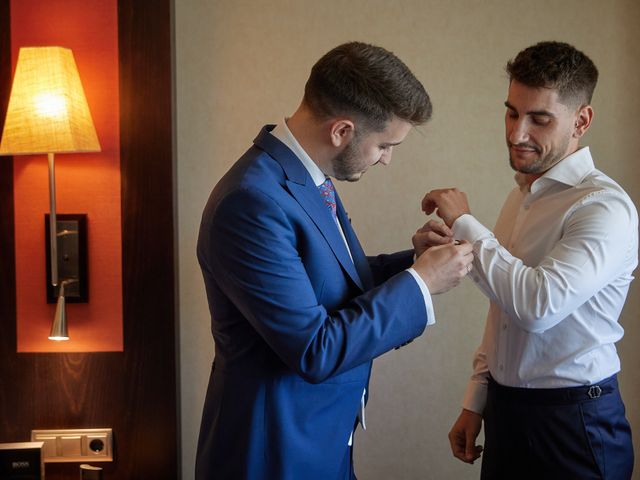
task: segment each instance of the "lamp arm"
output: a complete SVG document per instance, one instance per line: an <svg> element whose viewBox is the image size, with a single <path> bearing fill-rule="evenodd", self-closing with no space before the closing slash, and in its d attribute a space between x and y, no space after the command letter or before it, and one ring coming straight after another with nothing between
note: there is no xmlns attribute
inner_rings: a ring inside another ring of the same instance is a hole
<svg viewBox="0 0 640 480"><path fill-rule="evenodd" d="M50 215L49 228L51 253L50 257L51 263L51 283L54 287L58 285L57 245L57 228L56 205L55 174L54 153L48 153L49 190L50 202Z"/></svg>

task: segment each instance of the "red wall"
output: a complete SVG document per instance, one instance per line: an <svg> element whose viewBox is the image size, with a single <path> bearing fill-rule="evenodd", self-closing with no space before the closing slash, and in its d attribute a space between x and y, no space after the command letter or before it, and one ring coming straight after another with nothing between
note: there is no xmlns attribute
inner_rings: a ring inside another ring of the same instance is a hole
<svg viewBox="0 0 640 480"><path fill-rule="evenodd" d="M17 352L123 351L120 152L119 123L117 0L11 0L11 30L12 64L15 69L19 48L23 46L63 46L73 51L102 150L100 153L56 155L57 213L87 213L88 222L89 304L67 304L67 317L70 341L58 342L47 340L56 305L46 304L45 243L44 214L49 211L47 161L45 156L14 156L14 191L15 213L17 333Z"/></svg>

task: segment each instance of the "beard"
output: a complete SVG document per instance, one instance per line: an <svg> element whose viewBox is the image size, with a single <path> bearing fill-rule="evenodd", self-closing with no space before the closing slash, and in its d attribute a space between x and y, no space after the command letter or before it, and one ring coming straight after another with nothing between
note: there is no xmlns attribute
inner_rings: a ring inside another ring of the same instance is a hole
<svg viewBox="0 0 640 480"><path fill-rule="evenodd" d="M569 133L561 142L558 148L551 149L546 155L542 155L542 150L538 145L526 143L512 144L507 140L508 147L518 147L531 149L535 151L538 155L537 159L528 164L517 166L516 162L512 156L511 151L509 151L509 160L511 168L516 171L525 174L541 174L547 171L561 160L567 155L571 135Z"/></svg>
<svg viewBox="0 0 640 480"><path fill-rule="evenodd" d="M338 180L345 181L354 182L359 180L364 172L360 158L359 148L360 144L359 137L355 136L345 147L332 161L333 176Z"/></svg>

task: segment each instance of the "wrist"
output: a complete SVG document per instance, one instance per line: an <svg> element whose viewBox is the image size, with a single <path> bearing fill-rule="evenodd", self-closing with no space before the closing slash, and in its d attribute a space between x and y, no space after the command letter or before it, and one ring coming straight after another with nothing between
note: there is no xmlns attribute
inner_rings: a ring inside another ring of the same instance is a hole
<svg viewBox="0 0 640 480"><path fill-rule="evenodd" d="M467 408L463 408L462 411L463 414L469 416L473 416L478 418L482 418L482 414L479 413L468 409Z"/></svg>
<svg viewBox="0 0 640 480"><path fill-rule="evenodd" d="M461 217L466 214L470 214L471 213L467 211L463 211L463 212L458 213L455 215L450 216L448 219L444 220L446 225L450 228L452 228L454 223Z"/></svg>
<svg viewBox="0 0 640 480"><path fill-rule="evenodd" d="M462 214L461 214L454 216L450 216L445 219L443 219L448 228L452 228L452 227L455 222Z"/></svg>

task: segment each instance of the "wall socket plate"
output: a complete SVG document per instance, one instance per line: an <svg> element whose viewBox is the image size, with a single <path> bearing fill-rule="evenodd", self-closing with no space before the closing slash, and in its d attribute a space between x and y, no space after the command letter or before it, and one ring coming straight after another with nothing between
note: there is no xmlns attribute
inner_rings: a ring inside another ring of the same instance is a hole
<svg viewBox="0 0 640 480"><path fill-rule="evenodd" d="M42 449L44 463L57 462L113 462L113 434L111 428L90 428L88 429L62 429L46 430L40 429L31 431L31 441L45 442Z"/></svg>

